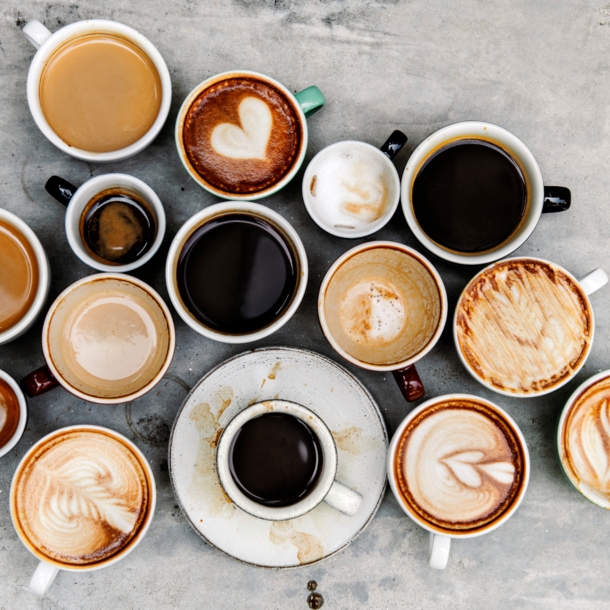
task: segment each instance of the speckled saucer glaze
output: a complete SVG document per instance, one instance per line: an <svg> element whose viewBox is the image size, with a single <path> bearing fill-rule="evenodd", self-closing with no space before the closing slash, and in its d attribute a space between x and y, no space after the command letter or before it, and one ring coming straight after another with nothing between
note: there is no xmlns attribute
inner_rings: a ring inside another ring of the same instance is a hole
<svg viewBox="0 0 610 610"><path fill-rule="evenodd" d="M262 567L285 568L311 564L332 555L347 546L370 522L381 503L386 483L387 432L379 410L371 395L357 379L333 361L313 352L291 348L266 348L243 353L226 361L205 375L188 395L174 423L169 448L170 474L175 495L190 524L207 542L236 559ZM332 432L338 451L337 478L363 495L363 501L357 515L349 517L323 503L305 515L289 521L272 522L253 517L235 506L222 490L216 470L216 445L223 429L237 413L252 404L271 399L289 400L308 408L321 418Z"/></svg>

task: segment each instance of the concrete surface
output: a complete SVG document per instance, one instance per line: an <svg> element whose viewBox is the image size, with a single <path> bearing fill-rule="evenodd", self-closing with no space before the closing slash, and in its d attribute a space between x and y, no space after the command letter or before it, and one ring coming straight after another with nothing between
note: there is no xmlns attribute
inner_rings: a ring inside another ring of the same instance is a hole
<svg viewBox="0 0 610 610"><path fill-rule="evenodd" d="M570 186L573 194L572 211L542 218L532 237L517 253L544 256L581 276L600 265L610 271L608 247L610 127L608 96L610 25L610 7L597 0L488 1L464 0L323 0L319 2L291 0L55 1L3 0L0 23L0 205L27 221L47 248L53 271L51 299L75 280L93 272L72 254L63 231L63 209L42 190L47 177L55 173L79 184L91 176L111 171L129 172L149 182L167 207L168 231L163 249L137 274L166 296L162 269L169 242L184 220L216 200L196 185L181 166L173 142L173 125L180 103L193 86L212 74L239 67L269 73L295 91L315 83L327 94L328 106L311 119L309 157L331 142L351 138L380 145L395 127L404 130L411 139L396 161L400 174L413 148L432 131L456 120L479 119L503 125L524 140L538 158L546 183ZM345 551L315 566L287 571L266 571L238 563L207 546L189 527L174 501L168 478L165 441L174 416L188 388L212 366L245 348L214 343L187 329L177 316L178 348L170 372L174 376L157 398L145 397L128 406L105 407L81 402L60 389L29 402L30 418L24 438L0 463L0 609L161 608L307 608L307 581L316 578L327 608L407 608L462 609L565 608L582 610L608 607L610 596L610 514L584 500L564 479L555 458L552 435L559 410L578 383L610 365L610 291L610 286L591 297L597 320L596 339L587 365L571 383L547 397L526 400L508 399L488 392L462 370L448 332L419 368L429 396L464 390L495 400L515 418L529 443L532 459L532 479L523 506L507 524L486 537L454 542L448 568L440 573L425 565L426 534L403 514L389 492L371 526ZM75 422L109 425L136 441L152 463L159 488L158 509L149 534L132 555L113 567L89 574L60 573L46 598L36 600L25 587L37 563L18 540L7 512L10 479L20 457L42 434ZM131 160L106 166L88 165L61 154L37 130L26 103L26 73L34 51L19 30L32 17L54 29L77 20L96 17L114 19L139 29L158 47L170 68L175 97L167 124L152 146ZM294 182L264 203L287 217L300 233L310 256L311 279L303 305L282 331L254 345L295 345L338 359L323 337L316 320L316 295L322 277L332 260L356 243L326 235L307 215L300 194L301 171ZM18 379L43 363L40 344L42 317L27 335L0 349L0 367ZM343 364L371 389L392 432L408 411L392 378ZM455 267L433 259L446 283L451 307L475 270ZM399 210L389 225L373 237L396 240L420 249Z"/></svg>

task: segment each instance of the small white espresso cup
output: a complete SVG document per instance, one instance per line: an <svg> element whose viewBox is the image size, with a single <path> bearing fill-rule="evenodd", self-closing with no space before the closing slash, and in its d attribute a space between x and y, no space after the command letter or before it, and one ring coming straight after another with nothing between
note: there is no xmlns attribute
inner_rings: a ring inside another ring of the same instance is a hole
<svg viewBox="0 0 610 610"><path fill-rule="evenodd" d="M335 480L337 469L337 450L332 434L322 420L310 410L295 403L281 400L270 400L253 405L245 409L232 419L223 432L218 443L217 454L217 470L221 485L227 494L236 505L249 514L262 519L277 521L283 521L299 517L311 511L323 501L332 507L349 516L355 516L362 501L362 495ZM310 492L301 500L289 506L279 507L264 506L250 499L240 491L232 476L230 466L230 452L233 440L236 435L247 422L255 418L270 413L281 413L290 415L304 422L318 438L322 452L322 469L317 482Z"/></svg>
<svg viewBox="0 0 610 610"><path fill-rule="evenodd" d="M152 188L141 180L128 174L114 173L99 176L92 178L77 188L64 179L53 176L47 181L45 188L54 198L67 207L65 221L66 234L70 245L75 254L86 264L100 271L109 272L128 272L140 267L149 261L159 249L164 238L166 227L166 220L164 208L159 198ZM90 255L83 243L80 230L81 218L88 203L99 193L109 189L122 189L133 192L147 203L156 220L156 236L154 242L145 254L131 263L120 265L105 264L97 260Z"/></svg>
<svg viewBox="0 0 610 610"><path fill-rule="evenodd" d="M42 133L57 147L64 152L81 160L95 162L109 162L125 159L135 155L147 147L159 133L169 113L172 92L170 75L165 62L159 52L149 40L131 27L109 20L92 19L69 24L52 34L42 23L36 20L29 21L22 30L26 37L38 51L32 60L27 79L27 97L30 110L35 121ZM109 34L118 36L128 40L143 50L153 63L160 77L162 89L162 97L158 115L148 132L137 141L121 150L98 153L75 148L64 142L53 130L48 123L42 111L39 95L40 81L46 62L57 49L68 41L88 34Z"/></svg>
<svg viewBox="0 0 610 610"><path fill-rule="evenodd" d="M0 377L11 389L14 393L18 401L20 412L18 425L13 435L4 446L0 446L0 457L5 455L14 448L21 438L25 429L28 415L27 410L27 405L24 394L21 389L12 377L2 370L0 370Z"/></svg>

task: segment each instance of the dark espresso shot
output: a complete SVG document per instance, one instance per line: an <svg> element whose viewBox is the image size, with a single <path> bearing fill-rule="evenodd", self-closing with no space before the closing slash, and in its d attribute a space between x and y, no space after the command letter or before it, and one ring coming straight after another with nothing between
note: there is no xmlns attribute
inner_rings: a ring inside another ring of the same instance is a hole
<svg viewBox="0 0 610 610"><path fill-rule="evenodd" d="M299 269L298 260L291 246L279 231L264 219L247 214L234 213L214 218L194 231L183 247L177 266L177 283L180 296L185 306L197 320L214 331L230 334L248 334L266 327L278 318L288 307L295 293Z"/></svg>
<svg viewBox="0 0 610 610"><path fill-rule="evenodd" d="M239 489L250 499L265 506L278 507L290 506L304 498L316 484L321 473L323 462L321 447L318 438L304 422L294 416L283 413L268 413L249 420L237 433L233 439L229 454L229 465L232 476Z"/></svg>
<svg viewBox="0 0 610 610"><path fill-rule="evenodd" d="M415 179L412 191L412 202L414 215L421 228L428 237L442 247L459 252L474 253L490 250L500 245L511 237L520 224L525 213L527 200L526 183L520 167L511 156L498 146L483 140L465 139L450 143L431 156L420 169Z"/></svg>
<svg viewBox="0 0 610 610"><path fill-rule="evenodd" d="M140 258L152 247L157 234L156 218L145 201L130 191L114 188L100 192L88 203L81 216L80 225L81 240L89 254L98 261L110 265L124 265L134 262Z"/></svg>

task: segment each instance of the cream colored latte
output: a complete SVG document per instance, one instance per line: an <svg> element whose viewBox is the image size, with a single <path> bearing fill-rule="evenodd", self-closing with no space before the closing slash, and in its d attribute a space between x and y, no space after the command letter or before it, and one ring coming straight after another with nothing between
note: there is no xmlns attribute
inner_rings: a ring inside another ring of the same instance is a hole
<svg viewBox="0 0 610 610"><path fill-rule="evenodd" d="M593 318L588 300L579 285L555 265L532 259L518 259L498 263L475 278L466 288L459 302L456 318L459 349L471 368L481 380L501 390L516 394L529 395L547 390L561 383L582 365L589 351L593 334Z"/></svg>
<svg viewBox="0 0 610 610"><path fill-rule="evenodd" d="M147 515L150 495L148 479L141 463L129 448L117 439L103 432L75 430L53 437L32 454L19 472L15 482L16 489L14 509L18 517L17 525L31 546L50 559L67 564L86 565L105 560L124 549L138 532Z"/></svg>

